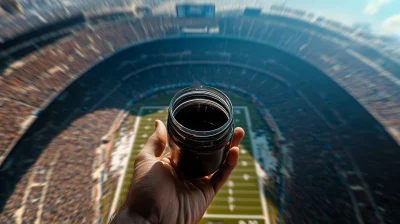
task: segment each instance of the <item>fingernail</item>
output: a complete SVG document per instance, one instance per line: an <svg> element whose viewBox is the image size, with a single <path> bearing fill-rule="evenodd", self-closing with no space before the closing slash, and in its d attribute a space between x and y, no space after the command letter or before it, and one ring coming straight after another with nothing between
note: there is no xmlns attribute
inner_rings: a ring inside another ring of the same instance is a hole
<svg viewBox="0 0 400 224"><path fill-rule="evenodd" d="M155 122L155 129L157 129L158 125L157 119Z"/></svg>

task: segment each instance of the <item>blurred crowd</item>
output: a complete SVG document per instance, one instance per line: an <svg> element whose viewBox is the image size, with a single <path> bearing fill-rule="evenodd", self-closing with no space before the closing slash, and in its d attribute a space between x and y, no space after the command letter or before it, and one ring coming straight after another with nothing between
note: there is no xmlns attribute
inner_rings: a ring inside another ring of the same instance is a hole
<svg viewBox="0 0 400 224"><path fill-rule="evenodd" d="M129 0L96 0L76 1L48 0L18 0L23 10L23 14L14 14L11 16L0 10L0 26L4 32L0 32L0 43L7 40L11 39L16 36L36 29L47 24L61 21L84 12L101 11L109 11L110 8L129 8L136 4L141 4L142 0L127 1Z"/></svg>
<svg viewBox="0 0 400 224"><path fill-rule="evenodd" d="M4 72L0 79L0 95L6 99L2 104L5 109L1 111L1 121L10 123L11 125L1 125L2 130L0 133L1 139L0 156L4 154L8 146L18 135L23 121L28 118L29 114L35 115L34 113L46 105L66 87L78 77L88 68L113 52L131 43L162 36L166 30L173 26L170 19L166 19L162 26L156 26L157 19L152 19L143 26L141 21L123 22L116 27L111 23L94 30L88 28L81 31L72 38L68 38L61 40L56 44L44 48L40 51L35 52L11 64ZM10 107L8 105L19 105ZM20 114L15 112L20 110ZM122 35L114 35L118 33Z"/></svg>
<svg viewBox="0 0 400 224"><path fill-rule="evenodd" d="M388 129L399 131L400 89L395 81L399 66L389 61L376 65L375 61L383 57L373 52L362 54L350 49L352 42L345 38L332 37L331 33L308 24L276 16L268 16L257 18L237 17L197 20L162 17L151 17L139 19L125 16L115 18L105 15L88 21L72 34L16 60L4 71L0 78L0 163L9 153L14 160L3 176L3 192L7 192L0 223L10 223L19 218L29 223L37 219L45 223L86 221L93 220L94 194L93 187L97 181L91 176L95 168L96 150L102 138L125 103L131 98L138 98L148 90L177 83L212 84L239 86L255 94L270 110L291 149L294 172L287 180L285 211L284 217L290 221L331 223L335 222L352 223L361 218L366 223L375 223L380 217L388 223L399 222L400 198L392 178L396 178L386 167L398 167L398 147L372 117L364 111L363 106ZM138 52L127 52L128 56L112 59L107 66L95 67L86 75L78 79L86 70L118 50L131 44L167 36L177 36L182 26L200 26L204 24L218 25L220 35L258 41L286 51L307 61L318 68L308 69L297 61L271 48L269 52L260 50L256 44L221 41L209 46L204 41L195 47L189 44L149 45L138 48ZM25 127L30 125L31 116L39 117L33 127L11 152L10 146L20 137ZM361 103L361 107L320 71L325 73ZM42 110L55 99L47 110ZM204 52L204 47L211 47Z"/></svg>

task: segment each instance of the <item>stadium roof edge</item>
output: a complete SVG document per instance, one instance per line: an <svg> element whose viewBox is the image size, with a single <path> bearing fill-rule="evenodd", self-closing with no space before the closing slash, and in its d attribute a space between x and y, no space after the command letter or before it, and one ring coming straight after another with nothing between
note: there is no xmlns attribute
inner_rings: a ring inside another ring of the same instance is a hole
<svg viewBox="0 0 400 224"><path fill-rule="evenodd" d="M262 11L260 15L251 17L254 19L272 16L280 17L313 26L317 27L333 34L342 38L365 46L375 51L380 54L388 60L392 61L400 66L400 58L395 58L370 43L372 41L364 40L353 33L348 33L344 34L337 29L333 29L332 27L325 24L310 20L305 17L301 17L292 15L287 13L279 13L271 11ZM82 12L81 14L73 15L76 17L81 15L84 19L83 24L89 20L98 16L104 16L117 15L123 13L130 13L134 14L133 10L129 9L119 9L112 9L106 12L102 11L96 12ZM70 19L53 22L55 23L46 24L35 29L28 31L16 36L12 39L6 39L4 43L0 43L0 46L6 46L10 45L13 46L21 42L22 41L17 41L18 43L14 43L16 39L20 40L20 39L38 31L38 30L60 23L64 21L68 21ZM229 11L238 13L234 16L243 16L243 10L235 11L237 10L227 10L223 11L216 11L216 17L219 18L227 17L231 17L234 15L223 15ZM157 14L156 16L173 16L170 14ZM315 18L319 18L317 15ZM5 49L4 47L0 48Z"/></svg>

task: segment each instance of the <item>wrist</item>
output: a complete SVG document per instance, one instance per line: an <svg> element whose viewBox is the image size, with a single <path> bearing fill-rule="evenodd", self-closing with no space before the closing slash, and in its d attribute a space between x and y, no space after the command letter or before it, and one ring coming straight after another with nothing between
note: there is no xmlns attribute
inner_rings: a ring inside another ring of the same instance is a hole
<svg viewBox="0 0 400 224"><path fill-rule="evenodd" d="M130 212L128 208L125 207L120 209L111 220L110 224L151 224L149 221L138 214L134 212Z"/></svg>

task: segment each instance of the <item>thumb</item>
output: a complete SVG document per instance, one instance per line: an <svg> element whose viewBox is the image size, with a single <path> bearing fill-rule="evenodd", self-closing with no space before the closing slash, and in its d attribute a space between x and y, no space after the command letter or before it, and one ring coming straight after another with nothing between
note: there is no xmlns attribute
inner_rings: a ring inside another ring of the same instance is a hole
<svg viewBox="0 0 400 224"><path fill-rule="evenodd" d="M167 138L167 131L165 126L163 122L159 120L155 120L155 132L148 138L147 142L142 150L142 152L158 157L161 156L166 146Z"/></svg>

